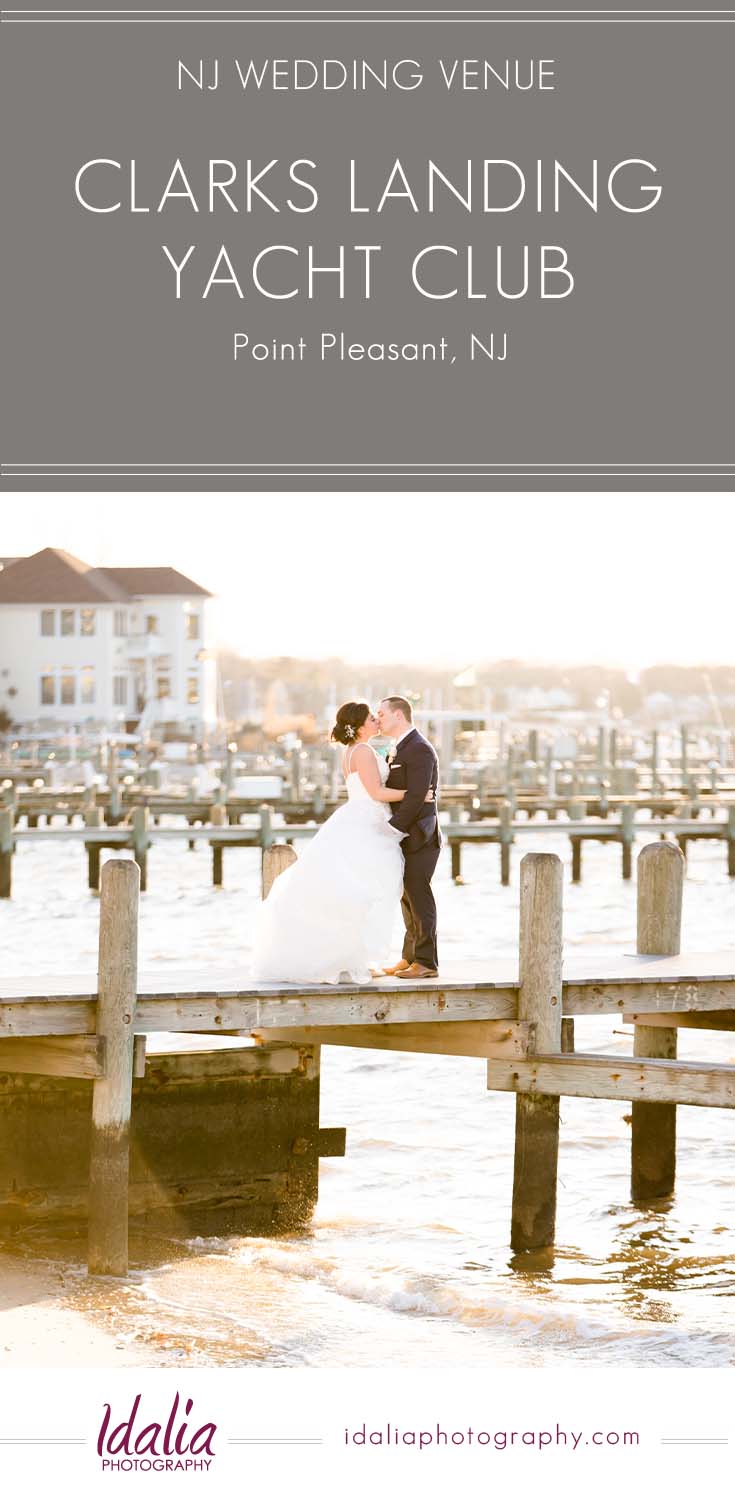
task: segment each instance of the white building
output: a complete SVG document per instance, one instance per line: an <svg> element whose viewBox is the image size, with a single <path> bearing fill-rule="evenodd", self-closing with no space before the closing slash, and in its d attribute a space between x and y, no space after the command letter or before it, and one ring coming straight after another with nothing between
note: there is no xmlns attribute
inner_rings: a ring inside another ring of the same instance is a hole
<svg viewBox="0 0 735 1500"><path fill-rule="evenodd" d="M5 560L0 567L0 704L18 724L63 725L90 723L112 726L172 723L192 734L216 721L216 666L208 634L208 591L171 567L93 568L59 549L46 548L29 557Z"/></svg>

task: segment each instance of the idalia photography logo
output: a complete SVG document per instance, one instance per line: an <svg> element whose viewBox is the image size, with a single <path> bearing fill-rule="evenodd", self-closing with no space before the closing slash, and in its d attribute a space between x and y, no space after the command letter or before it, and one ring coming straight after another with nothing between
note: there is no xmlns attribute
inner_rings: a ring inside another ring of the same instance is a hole
<svg viewBox="0 0 735 1500"><path fill-rule="evenodd" d="M195 1403L189 1397L182 1405L178 1390L168 1415L164 1420L150 1420L151 1413L142 1409L143 1394L137 1393L127 1416L118 1421L110 1403L105 1403L104 1413L97 1440L97 1448L102 1470L107 1472L132 1471L141 1472L208 1471L215 1456L213 1444L217 1424L210 1422L198 1424L198 1419L189 1420Z"/></svg>

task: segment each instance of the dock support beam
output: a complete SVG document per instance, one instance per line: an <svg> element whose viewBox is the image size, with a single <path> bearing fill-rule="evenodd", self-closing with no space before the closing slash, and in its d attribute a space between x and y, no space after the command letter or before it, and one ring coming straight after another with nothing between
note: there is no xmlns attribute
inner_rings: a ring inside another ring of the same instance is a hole
<svg viewBox="0 0 735 1500"><path fill-rule="evenodd" d="M520 863L520 978L518 1020L535 1024L535 1051L542 1053L562 1051L562 863L555 854L528 853ZM559 1098L530 1093L517 1095L511 1245L515 1251L535 1249L553 1244L555 1231L559 1126Z"/></svg>
<svg viewBox="0 0 735 1500"><path fill-rule="evenodd" d="M293 847L287 844L271 844L263 849L262 860L262 900L266 899L276 878L296 860L297 856Z"/></svg>
<svg viewBox="0 0 735 1500"><path fill-rule="evenodd" d="M105 1077L95 1080L93 1088L89 1196L88 1269L92 1275L126 1275L128 1267L129 1142L134 1044L134 1027L137 986L138 902L141 874L136 862L126 859L111 859L103 866L101 878L97 1034L105 1040Z"/></svg>
<svg viewBox="0 0 735 1500"><path fill-rule="evenodd" d="M0 899L10 899L12 890L12 867L13 845L14 819L12 807L0 808Z"/></svg>
<svg viewBox="0 0 735 1500"><path fill-rule="evenodd" d="M645 845L638 859L637 950L638 954L675 955L680 952L681 914L685 860L678 846L668 841ZM669 1196L674 1188L676 1164L676 1105L668 1103L632 1102L632 1138L631 1193L635 1201ZM634 1055L638 1057L677 1059L677 1028L639 1025L634 1028Z"/></svg>
<svg viewBox="0 0 735 1500"><path fill-rule="evenodd" d="M99 892L100 880L101 845L95 842L91 842L86 845L88 864L88 888L94 892ZM102 811L97 808L90 808L85 812L84 819L86 827L98 829L102 827Z"/></svg>
<svg viewBox="0 0 735 1500"><path fill-rule="evenodd" d="M727 860L728 876L735 877L735 807L729 807L727 813Z"/></svg>
<svg viewBox="0 0 735 1500"><path fill-rule="evenodd" d="M510 885L510 869L511 847L514 838L513 829L513 823L514 809L513 804L509 799L501 803L499 810L500 837L501 873L501 885L506 886Z"/></svg>
<svg viewBox="0 0 735 1500"><path fill-rule="evenodd" d="M224 848L223 844L212 841L211 845L212 855L212 882L214 887L222 888L223 883L223 856ZM213 827L224 827L228 820L226 805L222 804L214 804L211 809L210 818Z"/></svg>
<svg viewBox="0 0 735 1500"><path fill-rule="evenodd" d="M633 847L635 839L635 807L631 804L623 804L620 811L622 854L622 880L630 880L632 876L632 867Z"/></svg>
<svg viewBox="0 0 735 1500"><path fill-rule="evenodd" d="M140 806L133 808L131 817L132 833L132 846L135 860L140 870L140 892L147 892L147 864L149 841L148 835L149 827L149 812L147 807Z"/></svg>

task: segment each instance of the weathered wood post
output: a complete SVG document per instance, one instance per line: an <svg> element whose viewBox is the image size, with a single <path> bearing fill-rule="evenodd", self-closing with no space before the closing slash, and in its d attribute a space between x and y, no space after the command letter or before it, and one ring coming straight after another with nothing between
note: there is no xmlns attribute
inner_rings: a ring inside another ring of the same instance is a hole
<svg viewBox="0 0 735 1500"><path fill-rule="evenodd" d="M506 764L506 782L505 786L506 794L512 789L515 780L516 764L516 746L511 742L508 746Z"/></svg>
<svg viewBox="0 0 735 1500"><path fill-rule="evenodd" d="M224 844L212 841L211 845L212 853L212 882L214 887L223 887L223 860ZM213 827L224 827L228 821L227 807L222 804L215 804L211 809L210 819Z"/></svg>
<svg viewBox="0 0 735 1500"><path fill-rule="evenodd" d="M597 736L597 768L601 776L604 772L607 762L607 731L605 725L599 725Z"/></svg>
<svg viewBox="0 0 735 1500"><path fill-rule="evenodd" d="M461 883L462 879L461 874L461 865L462 847L461 840L450 840L451 864L451 877L454 882Z"/></svg>
<svg viewBox="0 0 735 1500"><path fill-rule="evenodd" d="M685 724L681 724L681 754L680 758L681 772L681 785L685 790L689 791L688 776L688 726Z"/></svg>
<svg viewBox="0 0 735 1500"><path fill-rule="evenodd" d="M140 873L137 863L127 859L111 859L103 866L101 882L97 1019L97 1034L105 1039L105 1076L93 1084L89 1192L88 1269L91 1275L126 1275L128 1266L129 1141L137 980L138 904Z"/></svg>
<svg viewBox="0 0 735 1500"><path fill-rule="evenodd" d="M98 893L100 886L100 876L101 844L94 842L90 842L85 845L87 854L88 866L88 889ZM102 810L96 807L87 809L84 815L85 827L98 829L102 827Z"/></svg>
<svg viewBox="0 0 735 1500"><path fill-rule="evenodd" d="M236 746L233 742L227 745L224 781L225 800L230 799L234 791L235 769L235 760Z"/></svg>
<svg viewBox="0 0 735 1500"><path fill-rule="evenodd" d="M13 830L14 826L12 806L0 809L0 899L7 899L11 898L12 882Z"/></svg>
<svg viewBox="0 0 735 1500"><path fill-rule="evenodd" d="M658 731L653 728L651 740L651 755L650 759L651 773L651 790L654 795L658 788Z"/></svg>
<svg viewBox="0 0 735 1500"><path fill-rule="evenodd" d="M620 811L620 834L622 846L622 880L629 880L632 876L632 859L635 836L635 808L633 804L622 804Z"/></svg>
<svg viewBox="0 0 735 1500"><path fill-rule="evenodd" d="M108 821L112 827L120 821L121 813L121 805L116 747L111 744L108 748L108 771L109 805Z"/></svg>
<svg viewBox="0 0 735 1500"><path fill-rule="evenodd" d="M520 864L520 978L518 1019L536 1025L534 1050L538 1053L560 1053L562 1038L562 864L557 855L546 853L526 853ZM516 1098L516 1116L511 1244L515 1251L539 1248L553 1244L555 1228L559 1126L559 1097L519 1093Z"/></svg>
<svg viewBox="0 0 735 1500"><path fill-rule="evenodd" d="M570 834L570 838L572 858L572 883L581 883L582 875L582 836ZM571 798L568 804L567 811L570 822L582 821L586 815L586 802L579 798Z"/></svg>
<svg viewBox="0 0 735 1500"><path fill-rule="evenodd" d="M295 861L297 857L295 849L287 844L272 844L263 850L262 867L262 900L266 899L276 878Z"/></svg>
<svg viewBox="0 0 735 1500"><path fill-rule="evenodd" d="M513 804L509 801L505 801L500 804L499 813L500 835L501 875L501 885L506 886L510 885L510 866L511 848L514 837L512 825L513 819Z"/></svg>
<svg viewBox="0 0 735 1500"><path fill-rule="evenodd" d="M735 876L735 807L729 807L727 813L727 860L728 876Z"/></svg>
<svg viewBox="0 0 735 1500"><path fill-rule="evenodd" d="M682 894L685 859L675 843L658 841L644 846L638 860L637 953L653 955L677 955L680 951ZM668 1196L674 1189L676 1161L676 1104L633 1101L632 1107L632 1143L631 1192L634 1200ZM677 1029L641 1025L634 1028L634 1056L675 1060L677 1054Z"/></svg>
<svg viewBox="0 0 735 1500"><path fill-rule="evenodd" d="M131 841L135 860L140 869L140 891L144 893L147 889L147 853L149 845L149 813L146 807L140 806L133 808L131 817L132 837Z"/></svg>

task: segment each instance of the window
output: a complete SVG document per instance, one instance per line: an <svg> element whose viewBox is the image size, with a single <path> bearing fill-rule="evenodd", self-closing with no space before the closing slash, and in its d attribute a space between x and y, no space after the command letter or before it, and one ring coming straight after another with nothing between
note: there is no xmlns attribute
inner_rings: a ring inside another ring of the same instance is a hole
<svg viewBox="0 0 735 1500"><path fill-rule="evenodd" d="M80 634L83 636L93 636L96 632L96 612L92 609L80 609Z"/></svg>
<svg viewBox="0 0 735 1500"><path fill-rule="evenodd" d="M186 638L190 640L199 640L199 615L189 612L186 616Z"/></svg>
<svg viewBox="0 0 735 1500"><path fill-rule="evenodd" d="M126 610L119 609L114 611L114 635L117 637L125 637L128 633L128 615Z"/></svg>
<svg viewBox="0 0 735 1500"><path fill-rule="evenodd" d="M60 634L63 636L73 636L75 633L75 609L62 609L60 613Z"/></svg>
<svg viewBox="0 0 735 1500"><path fill-rule="evenodd" d="M187 703L191 705L199 703L199 682L197 674L190 674L187 679Z"/></svg>
<svg viewBox="0 0 735 1500"><path fill-rule="evenodd" d="M76 700L76 685L74 673L62 674L60 678L60 701L62 705L73 705Z"/></svg>
<svg viewBox="0 0 735 1500"><path fill-rule="evenodd" d="M80 700L82 704L93 704L95 701L95 684L94 669L90 667L84 667L81 672L80 683Z"/></svg>
<svg viewBox="0 0 735 1500"><path fill-rule="evenodd" d="M155 615L147 615L145 630L147 635L159 635L159 617Z"/></svg>
<svg viewBox="0 0 735 1500"><path fill-rule="evenodd" d="M44 636L53 636L56 632L55 625L56 615L56 611L52 609L45 609L41 611L41 634Z"/></svg>
<svg viewBox="0 0 735 1500"><path fill-rule="evenodd" d="M171 695L171 681L169 676L158 676L156 680L156 695L159 700L163 699Z"/></svg>
<svg viewBox="0 0 735 1500"><path fill-rule="evenodd" d="M128 682L126 677L121 675L117 675L113 677L113 702L116 707L123 707L127 706L128 696Z"/></svg>
<svg viewBox="0 0 735 1500"><path fill-rule="evenodd" d="M42 705L46 706L55 704L55 679L51 674L41 676L40 683L40 700Z"/></svg>

